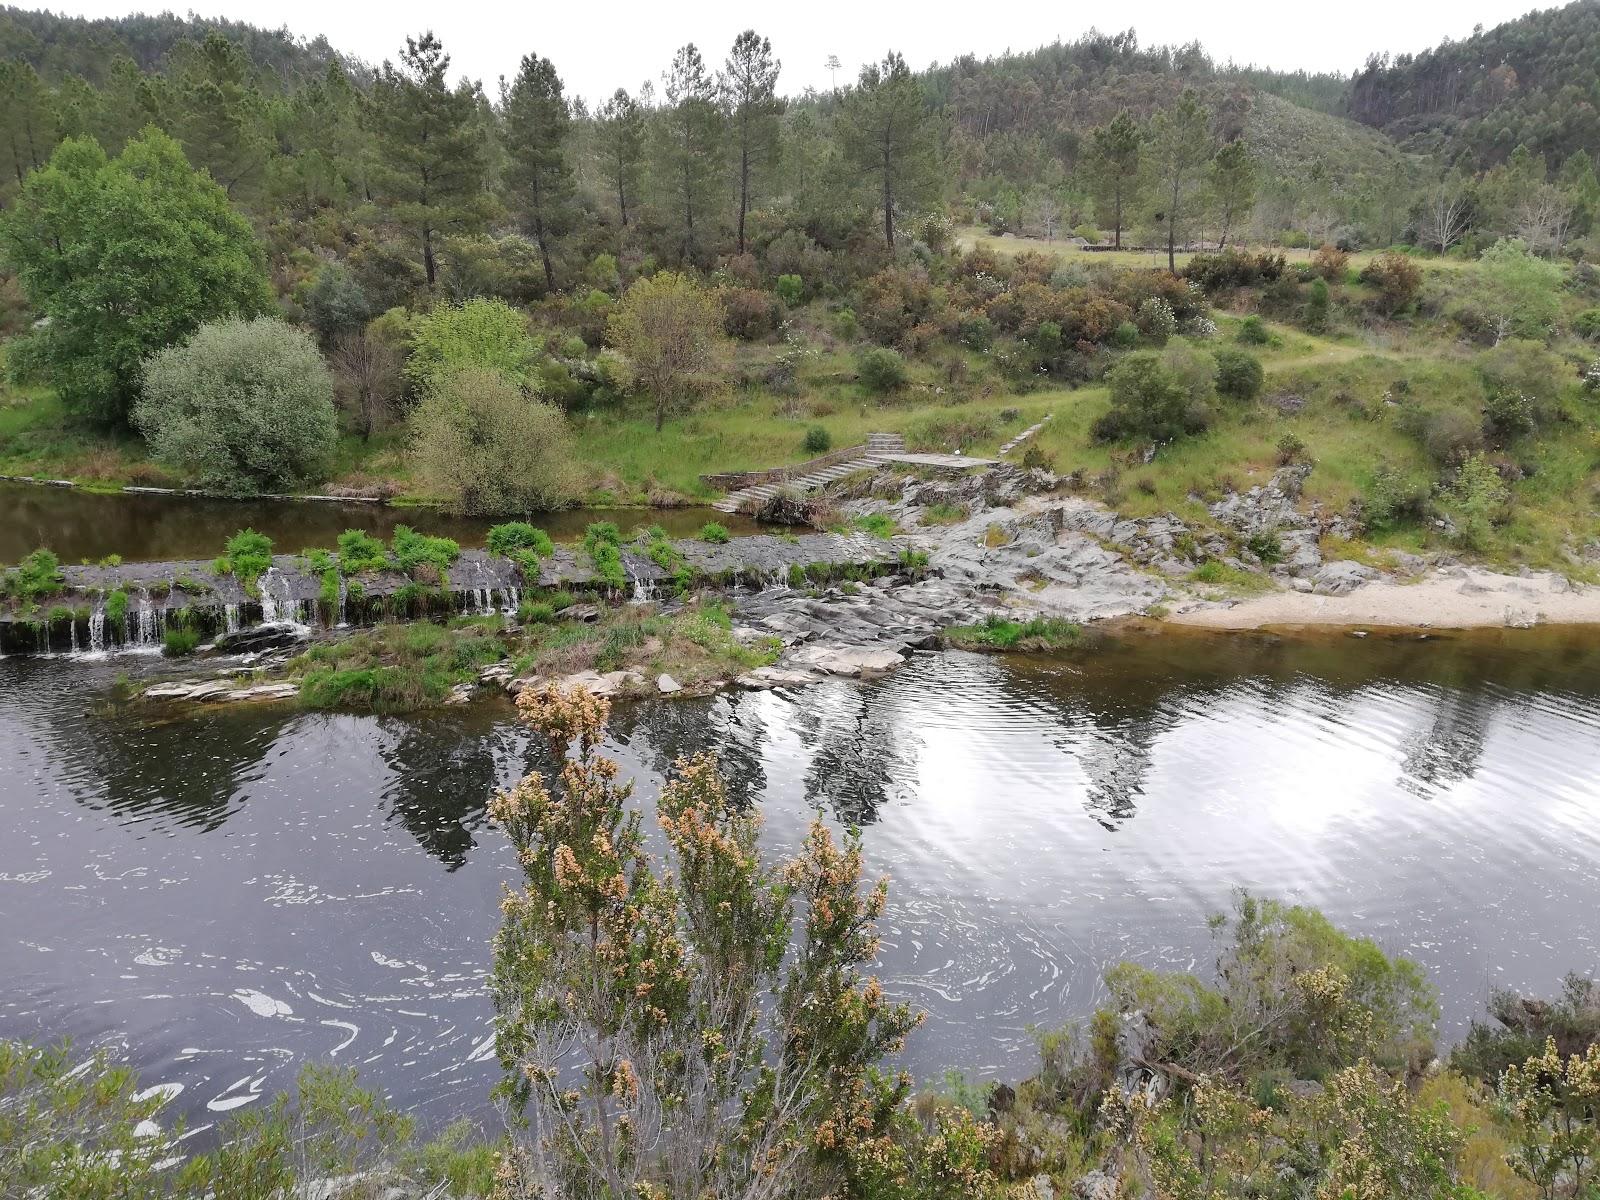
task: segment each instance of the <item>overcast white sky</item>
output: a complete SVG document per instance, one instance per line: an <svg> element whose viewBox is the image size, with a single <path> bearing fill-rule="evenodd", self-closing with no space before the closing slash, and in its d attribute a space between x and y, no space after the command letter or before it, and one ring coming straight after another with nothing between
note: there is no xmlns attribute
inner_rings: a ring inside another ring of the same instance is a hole
<svg viewBox="0 0 1600 1200"><path fill-rule="evenodd" d="M839 83L852 79L862 63L897 48L918 68L968 52L984 56L1077 37L1093 25L1108 31L1135 27L1143 45L1200 40L1216 59L1291 69L1351 71L1373 50L1418 51L1446 37L1464 38L1478 22L1490 27L1539 6L1531 0L1350 0L1333 6L1263 0L1201 4L1191 0L1116 0L1101 5L1019 2L996 5L927 0L914 5L866 0L814 0L774 5L715 0L685 3L641 0L500 4L446 3L418 0L192 0L192 11L310 35L325 34L336 47L374 63L393 56L407 34L431 28L441 37L457 71L480 80L493 95L498 77L514 74L520 57L531 50L553 59L572 93L594 101L622 85L633 91L644 78L658 81L678 45L694 40L710 64L719 66L736 33L751 26L771 39L784 67L780 88L787 94L831 83L824 64L831 53L842 61ZM70 14L113 17L143 6L123 0L56 0L47 7Z"/></svg>

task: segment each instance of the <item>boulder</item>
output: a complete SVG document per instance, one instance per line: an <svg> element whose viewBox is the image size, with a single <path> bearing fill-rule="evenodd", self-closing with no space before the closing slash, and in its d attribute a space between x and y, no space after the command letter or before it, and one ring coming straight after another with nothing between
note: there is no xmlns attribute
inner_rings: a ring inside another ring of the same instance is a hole
<svg viewBox="0 0 1600 1200"><path fill-rule="evenodd" d="M220 636L215 642L216 651L226 654L247 654L296 645L308 639L311 631L306 626L291 622L267 622Z"/></svg>
<svg viewBox="0 0 1600 1200"><path fill-rule="evenodd" d="M1118 1200L1120 1192L1117 1177L1105 1171L1097 1169L1078 1179L1073 1185L1073 1196L1078 1200Z"/></svg>
<svg viewBox="0 0 1600 1200"><path fill-rule="evenodd" d="M853 678L884 673L902 664L903 655L897 650L880 646L847 646L822 644L804 646L789 658L793 664L829 674Z"/></svg>
<svg viewBox="0 0 1600 1200"><path fill-rule="evenodd" d="M668 674L664 673L658 676L656 683L658 693L664 695L674 694L682 691L684 687Z"/></svg>
<svg viewBox="0 0 1600 1200"><path fill-rule="evenodd" d="M1325 563L1312 577L1313 591L1320 595L1343 595L1364 584L1379 578L1379 573L1373 569L1357 562L1346 560Z"/></svg>

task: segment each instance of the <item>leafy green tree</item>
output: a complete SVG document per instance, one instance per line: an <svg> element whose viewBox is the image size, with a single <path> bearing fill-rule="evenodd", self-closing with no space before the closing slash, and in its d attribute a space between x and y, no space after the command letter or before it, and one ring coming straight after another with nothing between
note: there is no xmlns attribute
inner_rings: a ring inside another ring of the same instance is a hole
<svg viewBox="0 0 1600 1200"><path fill-rule="evenodd" d="M269 317L250 320L230 319L203 325L187 342L158 351L146 361L141 397L134 408L134 423L147 437L154 457L206 488L238 493L279 491L319 480L333 449L338 435L332 378L310 335Z"/></svg>
<svg viewBox="0 0 1600 1200"><path fill-rule="evenodd" d="M503 374L478 366L465 366L434 378L411 417L412 451L419 481L457 514L494 516L557 509L572 503L580 491L575 452L567 422L560 410L515 386Z"/></svg>
<svg viewBox="0 0 1600 1200"><path fill-rule="evenodd" d="M1484 297L1491 309L1497 344L1509 336L1545 340L1560 317L1562 309L1560 291L1565 279L1562 266L1534 256L1519 240L1503 239L1482 253L1477 270L1484 285Z"/></svg>
<svg viewBox="0 0 1600 1200"><path fill-rule="evenodd" d="M881 63L863 66L856 87L846 98L836 126L846 160L873 184L883 211L883 226L887 247L893 252L896 206L915 203L934 189L938 147L936 126L924 100L922 85L898 52L889 52Z"/></svg>
<svg viewBox="0 0 1600 1200"><path fill-rule="evenodd" d="M1149 155L1157 184L1158 220L1165 229L1169 270L1176 270L1176 246L1182 230L1187 241L1187 229L1196 216L1205 166L1212 158L1209 113L1192 90L1186 90L1176 104L1157 113L1150 123Z"/></svg>
<svg viewBox="0 0 1600 1200"><path fill-rule="evenodd" d="M434 289L438 276L437 241L443 233L476 231L487 217L485 145L479 117L479 94L465 81L452 88L447 77L451 59L430 31L418 39L408 37L398 68L386 60L374 85L369 112L381 148L372 177L377 200L392 222L414 234L420 244L427 287Z"/></svg>
<svg viewBox="0 0 1600 1200"><path fill-rule="evenodd" d="M715 295L683 274L665 272L635 281L624 295L608 323L608 340L628 358L637 380L654 398L656 432L662 430L666 415L720 389L722 385L721 371L727 341L723 331L723 313Z"/></svg>
<svg viewBox="0 0 1600 1200"><path fill-rule="evenodd" d="M1218 249L1225 248L1230 232L1250 215L1255 203L1258 170L1254 159L1243 139L1227 143L1217 151L1208 168L1208 183L1212 201L1219 221Z"/></svg>
<svg viewBox="0 0 1600 1200"><path fill-rule="evenodd" d="M574 179L567 152L571 129L571 117L561 80L550 60L527 54L521 61L518 74L501 99L509 160L508 183L512 191L512 208L519 213L540 251L546 284L552 291L557 285L550 244L568 231L573 217Z"/></svg>
<svg viewBox="0 0 1600 1200"><path fill-rule="evenodd" d="M1206 413L1192 395L1190 386L1167 368L1158 354L1141 352L1124 357L1108 375L1111 393L1111 408L1094 423L1093 432L1096 439L1108 441L1136 437L1162 442L1205 429Z"/></svg>
<svg viewBox="0 0 1600 1200"><path fill-rule="evenodd" d="M362 327L373 315L371 303L365 291L342 263L329 262L320 269L304 301L306 318L326 344Z"/></svg>
<svg viewBox="0 0 1600 1200"><path fill-rule="evenodd" d="M736 253L745 254L746 218L749 210L756 172L770 164L778 149L778 115L781 108L775 91L781 64L773 55L770 41L747 29L737 36L724 67L721 85L730 112L737 159L738 187L738 205Z"/></svg>
<svg viewBox="0 0 1600 1200"><path fill-rule="evenodd" d="M458 305L440 305L417 321L411 333L411 354L405 370L417 392L425 392L446 375L467 368L479 368L499 375L515 388L533 389L541 347L530 334L525 316L501 300L473 299Z"/></svg>
<svg viewBox="0 0 1600 1200"><path fill-rule="evenodd" d="M131 142L112 160L90 138L65 141L46 166L30 175L14 208L0 216L0 253L14 267L32 305L49 317L49 325L34 336L30 350L69 407L91 419L113 424L125 421L136 394L143 360L151 353L184 338L206 320L263 312L270 301L260 248L247 222L230 207L220 187L190 167L177 143L153 128Z"/></svg>
<svg viewBox="0 0 1600 1200"><path fill-rule="evenodd" d="M718 88L697 48L692 42L679 49L665 78L665 92L668 104L657 120L656 173L669 223L675 229L681 259L690 264L702 258L702 239L721 181L724 118L718 102Z"/></svg>
<svg viewBox="0 0 1600 1200"><path fill-rule="evenodd" d="M586 691L529 690L519 697L518 710L565 766L551 785L536 771L492 801L490 815L507 832L523 870L519 886L504 896L492 983L504 1093L521 1119L505 1164L507 1196L804 1196L902 1193L849 1189L853 1162L883 1162L884 1138L902 1107L910 1079L879 1069L920 1021L908 1006L892 1003L864 969L876 956L887 882L863 889L859 835L840 847L818 820L797 857L775 871L762 863L759 811L731 800L710 754L679 761L654 808L671 868L663 871L646 852L643 820L613 762L599 753L610 706ZM969 1168L982 1174L982 1141Z"/></svg>
<svg viewBox="0 0 1600 1200"><path fill-rule="evenodd" d="M1108 217L1113 230L1113 245L1119 249L1127 211L1140 202L1146 181L1142 158L1143 140L1139 127L1126 111L1122 111L1108 124L1095 129L1092 135L1087 162L1091 189L1103 216Z"/></svg>
<svg viewBox="0 0 1600 1200"><path fill-rule="evenodd" d="M597 109L594 136L600 168L617 200L620 223L625 229L629 224L629 201L637 195L639 173L644 156L645 138L644 113L639 103L620 88Z"/></svg>

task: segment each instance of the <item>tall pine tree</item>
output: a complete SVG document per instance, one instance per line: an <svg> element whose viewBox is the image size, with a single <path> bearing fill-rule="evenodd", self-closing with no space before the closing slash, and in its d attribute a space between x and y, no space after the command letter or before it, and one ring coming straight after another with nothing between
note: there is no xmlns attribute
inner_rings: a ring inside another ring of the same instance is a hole
<svg viewBox="0 0 1600 1200"><path fill-rule="evenodd" d="M381 146L374 173L375 197L392 221L418 238L428 287L433 290L437 281L437 241L445 232L477 230L486 220L485 149L478 117L478 92L465 81L452 88L446 77L451 60L430 30L419 39L409 38L398 67L386 60L376 81L370 113Z"/></svg>
<svg viewBox="0 0 1600 1200"><path fill-rule="evenodd" d="M1091 140L1088 163L1092 191L1102 215L1109 218L1113 228L1114 246L1120 250L1122 232L1130 209L1137 203L1143 190L1142 136L1138 127L1127 111L1122 111L1107 125L1094 130Z"/></svg>
<svg viewBox="0 0 1600 1200"><path fill-rule="evenodd" d="M771 41L747 29L736 38L724 68L722 86L732 121L738 180L737 254L744 255L746 219L750 206L755 173L770 163L777 151L779 103L776 94L776 84L781 65L773 55Z"/></svg>
<svg viewBox="0 0 1600 1200"><path fill-rule="evenodd" d="M563 84L551 61L534 54L523 57L518 74L502 98L509 165L510 207L521 217L539 248L547 287L556 288L551 245L570 228L574 190L573 174L567 154L572 119L563 92Z"/></svg>
<svg viewBox="0 0 1600 1200"><path fill-rule="evenodd" d="M895 206L913 202L933 188L937 146L933 119L925 104L921 85L900 54L891 51L880 64L869 64L862 69L856 89L847 97L837 126L848 161L871 182L882 206L885 237L891 253L894 247Z"/></svg>
<svg viewBox="0 0 1600 1200"><path fill-rule="evenodd" d="M703 242L721 179L723 115L718 104L718 88L697 48L691 42L678 51L664 80L668 105L659 118L656 168L668 224L676 224L682 260L695 263L702 258Z"/></svg>
<svg viewBox="0 0 1600 1200"><path fill-rule="evenodd" d="M644 110L624 89L619 89L597 109L595 140L601 171L617 200L621 226L629 226L630 200L636 204L639 172L644 155L645 129Z"/></svg>

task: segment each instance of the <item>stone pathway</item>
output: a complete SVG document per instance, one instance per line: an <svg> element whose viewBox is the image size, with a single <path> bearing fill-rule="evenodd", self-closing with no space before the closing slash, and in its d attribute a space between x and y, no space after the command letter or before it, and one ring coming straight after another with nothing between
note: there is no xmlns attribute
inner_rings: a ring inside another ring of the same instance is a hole
<svg viewBox="0 0 1600 1200"><path fill-rule="evenodd" d="M731 493L713 504L714 509L731 514L756 508L784 489L808 492L817 490L836 480L854 472L879 466L893 455L906 452L903 436L878 433L869 436L862 455L857 458L787 479L749 487Z"/></svg>
<svg viewBox="0 0 1600 1200"><path fill-rule="evenodd" d="M1050 421L1053 414L1047 414L1043 419L1020 433L1000 447L998 452L1002 457L1029 440L1036 434Z"/></svg>

